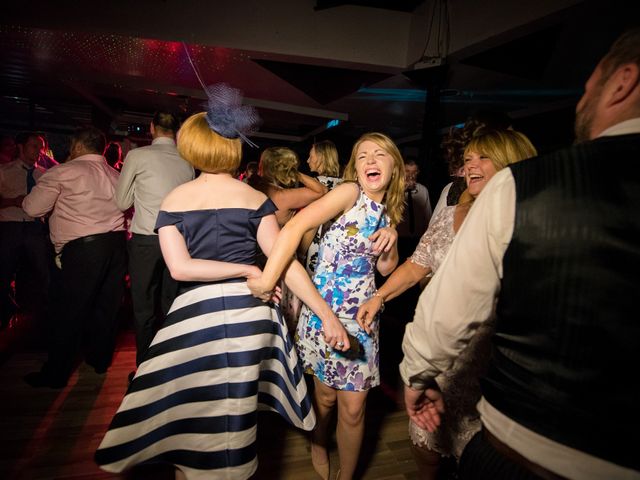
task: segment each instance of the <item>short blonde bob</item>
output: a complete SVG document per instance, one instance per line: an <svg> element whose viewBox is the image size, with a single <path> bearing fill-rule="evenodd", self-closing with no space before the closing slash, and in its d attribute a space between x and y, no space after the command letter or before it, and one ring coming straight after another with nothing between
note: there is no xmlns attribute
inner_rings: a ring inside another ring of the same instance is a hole
<svg viewBox="0 0 640 480"><path fill-rule="evenodd" d="M364 141L372 141L384 150L390 154L394 161L392 175L383 200L392 225L398 225L401 220L404 209L404 192L405 188L404 173L404 162L402 156L394 142L387 136L381 133L375 132L371 132L363 135L357 140L353 147L350 159L345 169L343 179L350 181L358 181L355 163L358 148Z"/></svg>
<svg viewBox="0 0 640 480"><path fill-rule="evenodd" d="M204 111L193 115L184 122L177 135L177 147L180 155L197 169L209 173L228 173L232 175L236 173L241 161L242 153L242 146L241 139L230 139L223 137L212 130L206 120Z"/></svg>

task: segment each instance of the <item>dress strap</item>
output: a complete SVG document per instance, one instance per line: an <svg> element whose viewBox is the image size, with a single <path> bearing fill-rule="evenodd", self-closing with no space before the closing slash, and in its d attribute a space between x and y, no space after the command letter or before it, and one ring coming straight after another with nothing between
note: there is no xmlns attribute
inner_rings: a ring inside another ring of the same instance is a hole
<svg viewBox="0 0 640 480"><path fill-rule="evenodd" d="M250 216L253 218L260 218L270 214L275 213L278 209L271 199L267 198L259 208L253 212Z"/></svg>
<svg viewBox="0 0 640 480"><path fill-rule="evenodd" d="M183 212L171 212L160 210L157 217L156 224L154 228L154 232L157 233L159 229L165 226L181 224L183 221Z"/></svg>

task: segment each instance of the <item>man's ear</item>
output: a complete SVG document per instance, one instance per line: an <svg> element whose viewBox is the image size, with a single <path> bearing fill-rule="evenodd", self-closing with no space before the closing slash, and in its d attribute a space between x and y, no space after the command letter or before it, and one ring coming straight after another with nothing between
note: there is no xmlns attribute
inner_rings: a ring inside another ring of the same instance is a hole
<svg viewBox="0 0 640 480"><path fill-rule="evenodd" d="M82 148L82 144L78 142L73 142L71 145L70 150L70 154L71 158L75 158L83 154Z"/></svg>
<svg viewBox="0 0 640 480"><path fill-rule="evenodd" d="M622 104L640 88L640 67L634 63L629 63L619 67L611 76L607 82L603 90L603 99L605 107L616 107Z"/></svg>

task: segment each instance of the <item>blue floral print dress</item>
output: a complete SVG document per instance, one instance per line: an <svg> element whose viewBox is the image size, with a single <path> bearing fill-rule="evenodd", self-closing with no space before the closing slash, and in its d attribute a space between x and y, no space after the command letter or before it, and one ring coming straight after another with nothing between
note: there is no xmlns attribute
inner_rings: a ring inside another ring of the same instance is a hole
<svg viewBox="0 0 640 480"><path fill-rule="evenodd" d="M350 336L351 349L346 352L335 350L325 343L322 331L322 322L308 307L303 306L297 328L296 339L299 356L306 373L314 374L321 382L335 389L353 391L365 391L380 384L378 322L374 320L370 336L356 322L357 309L375 293L374 273L377 259L372 253L372 243L368 237L381 228L388 226L390 222L383 205L372 200L361 190L354 206L336 220L322 238L319 249L316 269L312 279L319 292L345 327Z"/></svg>

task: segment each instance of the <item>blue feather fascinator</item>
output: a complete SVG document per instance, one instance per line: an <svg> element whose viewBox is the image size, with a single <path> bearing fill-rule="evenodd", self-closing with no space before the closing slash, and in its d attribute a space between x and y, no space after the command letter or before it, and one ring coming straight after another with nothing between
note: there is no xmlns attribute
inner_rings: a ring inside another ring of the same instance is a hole
<svg viewBox="0 0 640 480"><path fill-rule="evenodd" d="M208 99L206 106L206 120L210 128L223 137L232 139L240 138L251 146L258 147L246 137L256 131L260 123L259 115L254 107L242 104L242 95L240 90L233 88L226 84L222 83L206 87L206 92Z"/></svg>
<svg viewBox="0 0 640 480"><path fill-rule="evenodd" d="M186 43L182 42L188 60L198 80L208 97L208 101L204 106L207 111L205 118L209 126L213 131L226 138L233 139L240 138L252 147L259 147L246 136L256 131L260 124L260 118L255 108L247 105L242 104L242 92L223 83L206 86L195 63L192 58Z"/></svg>

